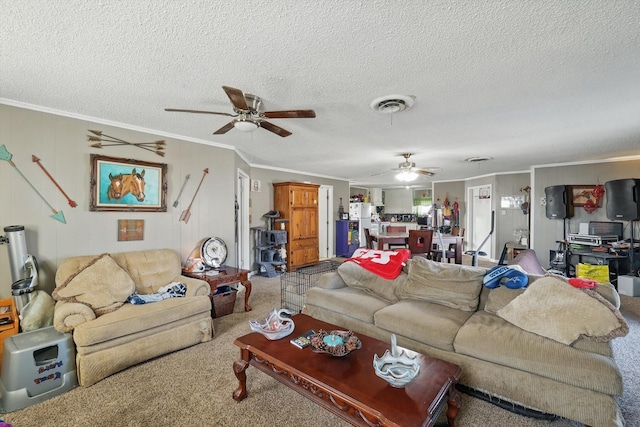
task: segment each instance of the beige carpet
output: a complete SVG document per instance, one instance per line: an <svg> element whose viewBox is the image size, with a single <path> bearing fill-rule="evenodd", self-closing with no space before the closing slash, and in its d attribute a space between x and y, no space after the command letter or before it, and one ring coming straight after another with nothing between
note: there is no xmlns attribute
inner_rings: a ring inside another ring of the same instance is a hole
<svg viewBox="0 0 640 427"><path fill-rule="evenodd" d="M236 403L231 396L238 383L232 370L232 362L239 357L239 349L233 345L234 338L250 332L248 321L252 319L263 319L273 308L280 307L280 279L254 277L251 301L254 311L247 313L236 313L214 320L217 335L214 340L158 358L114 375L88 388L76 388L64 394L16 412L2 415L3 419L16 427L49 426L229 426L348 426L345 422L273 379L251 367L247 370L249 398ZM613 341L625 379L625 392L620 401L628 426L640 426L640 410L635 399L640 393L640 353L640 298L623 297L622 310L631 325L630 336ZM463 404L457 420L460 427L514 426L531 427L578 427L578 423L559 419L551 421L537 420L517 415L486 402L463 394Z"/></svg>

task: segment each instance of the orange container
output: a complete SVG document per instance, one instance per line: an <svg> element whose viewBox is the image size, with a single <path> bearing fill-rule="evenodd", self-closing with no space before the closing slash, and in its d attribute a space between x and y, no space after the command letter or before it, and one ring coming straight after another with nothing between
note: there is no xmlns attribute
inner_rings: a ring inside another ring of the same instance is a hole
<svg viewBox="0 0 640 427"><path fill-rule="evenodd" d="M4 340L10 336L17 334L19 331L19 319L16 308L14 298L0 299L0 370L2 365L2 359L4 347Z"/></svg>

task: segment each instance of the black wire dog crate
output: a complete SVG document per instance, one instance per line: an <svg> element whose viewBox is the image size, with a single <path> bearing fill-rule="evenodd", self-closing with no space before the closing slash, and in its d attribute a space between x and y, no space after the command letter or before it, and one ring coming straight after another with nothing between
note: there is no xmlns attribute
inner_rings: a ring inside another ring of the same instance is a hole
<svg viewBox="0 0 640 427"><path fill-rule="evenodd" d="M316 285L321 275L336 270L341 263L340 261L326 260L315 265L306 267L299 268L294 272L289 272L281 275L281 306L297 313L301 313L304 303L304 298L307 290Z"/></svg>

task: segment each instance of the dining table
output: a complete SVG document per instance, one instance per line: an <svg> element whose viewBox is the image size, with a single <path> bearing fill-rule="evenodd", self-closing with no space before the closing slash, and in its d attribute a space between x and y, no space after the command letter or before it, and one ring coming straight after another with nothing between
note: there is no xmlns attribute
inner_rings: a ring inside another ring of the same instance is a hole
<svg viewBox="0 0 640 427"><path fill-rule="evenodd" d="M454 244L455 264L462 264L463 241L463 237L446 234L438 234L436 231L433 236L432 244L436 250L449 250L450 246ZM371 232L372 241L377 242L376 248L380 250L388 249L388 244L402 244L407 242L409 232Z"/></svg>

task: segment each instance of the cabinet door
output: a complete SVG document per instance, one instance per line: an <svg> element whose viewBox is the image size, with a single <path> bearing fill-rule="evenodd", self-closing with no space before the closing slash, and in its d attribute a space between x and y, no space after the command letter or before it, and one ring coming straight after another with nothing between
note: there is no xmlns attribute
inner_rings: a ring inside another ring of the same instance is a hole
<svg viewBox="0 0 640 427"><path fill-rule="evenodd" d="M298 267L316 263L319 259L318 239L297 239L291 242L291 248L289 251L289 255L290 267L292 270Z"/></svg>
<svg viewBox="0 0 640 427"><path fill-rule="evenodd" d="M290 233L291 239L298 239L306 237L305 220L305 208L293 208L291 211L290 229Z"/></svg>
<svg viewBox="0 0 640 427"><path fill-rule="evenodd" d="M291 235L292 239L307 238L316 238L318 235L318 212L316 208L293 208L291 211L291 221L290 225Z"/></svg>
<svg viewBox="0 0 640 427"><path fill-rule="evenodd" d="M306 207L317 206L318 200L318 192L317 188L313 188L292 186L290 192L291 207Z"/></svg>
<svg viewBox="0 0 640 427"><path fill-rule="evenodd" d="M318 210L315 208L309 208L305 210L304 216L305 220L305 237L314 238L318 237Z"/></svg>

